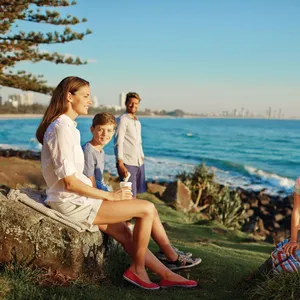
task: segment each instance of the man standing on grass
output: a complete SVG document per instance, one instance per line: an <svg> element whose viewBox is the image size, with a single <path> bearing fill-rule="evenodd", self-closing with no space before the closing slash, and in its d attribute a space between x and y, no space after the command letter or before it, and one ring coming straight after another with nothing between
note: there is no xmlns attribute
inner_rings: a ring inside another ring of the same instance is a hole
<svg viewBox="0 0 300 300"><path fill-rule="evenodd" d="M141 124L136 115L141 100L138 94L130 91L126 96L125 104L126 108L126 112L117 119L117 128L115 136L115 153L118 173L120 177L120 181L127 180L132 183L132 191L134 198L137 193L142 193L146 191L144 160L144 155L142 145Z"/></svg>

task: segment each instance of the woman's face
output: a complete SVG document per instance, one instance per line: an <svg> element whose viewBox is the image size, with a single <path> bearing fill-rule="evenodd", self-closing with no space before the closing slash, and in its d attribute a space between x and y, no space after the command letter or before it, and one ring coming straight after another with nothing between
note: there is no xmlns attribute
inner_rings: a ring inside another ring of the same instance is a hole
<svg viewBox="0 0 300 300"><path fill-rule="evenodd" d="M88 85L84 85L86 86L83 86L76 91L74 95L73 96L70 92L69 95L69 101L71 104L73 111L79 115L87 115L88 113L88 109L92 102L91 103L90 94L90 88Z"/></svg>

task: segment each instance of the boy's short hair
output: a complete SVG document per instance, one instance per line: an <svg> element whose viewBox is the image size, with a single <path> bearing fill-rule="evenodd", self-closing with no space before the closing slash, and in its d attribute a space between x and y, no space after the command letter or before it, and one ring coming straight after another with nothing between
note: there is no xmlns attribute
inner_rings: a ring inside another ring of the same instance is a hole
<svg viewBox="0 0 300 300"><path fill-rule="evenodd" d="M106 125L110 124L114 126L114 129L117 125L117 123L115 118L111 113L107 113L106 112L102 113L99 113L95 115L93 119L92 126L93 127L95 128L95 126L100 125Z"/></svg>
<svg viewBox="0 0 300 300"><path fill-rule="evenodd" d="M131 92L127 93L125 101L125 104L128 104L126 103L130 100L128 99L134 98L139 100L140 103L141 100L139 94L134 92Z"/></svg>

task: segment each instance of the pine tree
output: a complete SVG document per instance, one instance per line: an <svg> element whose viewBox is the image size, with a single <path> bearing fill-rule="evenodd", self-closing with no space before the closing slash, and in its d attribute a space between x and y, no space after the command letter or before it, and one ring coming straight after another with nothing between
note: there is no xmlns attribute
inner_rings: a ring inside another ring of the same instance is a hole
<svg viewBox="0 0 300 300"><path fill-rule="evenodd" d="M75 5L76 1L58 0L0 0L0 85L43 93L46 94L51 93L52 88L47 85L45 80L43 80L43 75L34 75L25 71L20 71L14 72L13 68L18 62L27 61L35 62L46 61L52 62L58 64L68 64L75 65L86 64L79 57L75 58L65 56L56 52L50 53L39 49L40 44L55 44L64 43L76 40L81 40L87 35L91 33L90 29L83 33L72 31L71 26L86 21L85 17L81 20L69 14L65 17L61 17L60 13L55 10L55 7L65 7ZM19 29L18 24L21 22L32 22L36 27L40 23L60 26L64 26L64 30L44 33L35 30L29 32L25 32Z"/></svg>

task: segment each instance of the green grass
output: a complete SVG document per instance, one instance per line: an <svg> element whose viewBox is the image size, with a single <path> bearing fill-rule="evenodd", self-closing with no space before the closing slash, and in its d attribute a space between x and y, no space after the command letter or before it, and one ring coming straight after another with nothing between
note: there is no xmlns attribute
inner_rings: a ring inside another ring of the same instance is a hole
<svg viewBox="0 0 300 300"><path fill-rule="evenodd" d="M53 285L46 287L37 285L36 274L23 274L29 271L14 270L9 273L3 269L0 273L0 299L68 299L85 300L102 299L109 300L126 299L130 300L137 299L149 300L156 299L173 300L186 299L201 299L205 300L216 299L248 299L245 294L246 289L243 278L251 273L268 258L274 246L264 243L245 243L247 235L237 231L229 230L213 222L201 221L194 215L189 216L168 207L152 195L145 193L139 197L154 202L165 225L172 244L180 249L192 252L194 256L202 258L202 262L199 266L179 273L184 276L199 281L199 287L187 290L175 288L149 292L136 288L122 280L122 274L129 262L128 258L122 251L116 250L111 256L105 267L107 275L99 284L86 284L79 280L66 286ZM155 243L151 241L150 246L151 251L157 251L158 249ZM152 280L159 280L155 275L151 275ZM191 223L198 219L198 225Z"/></svg>

